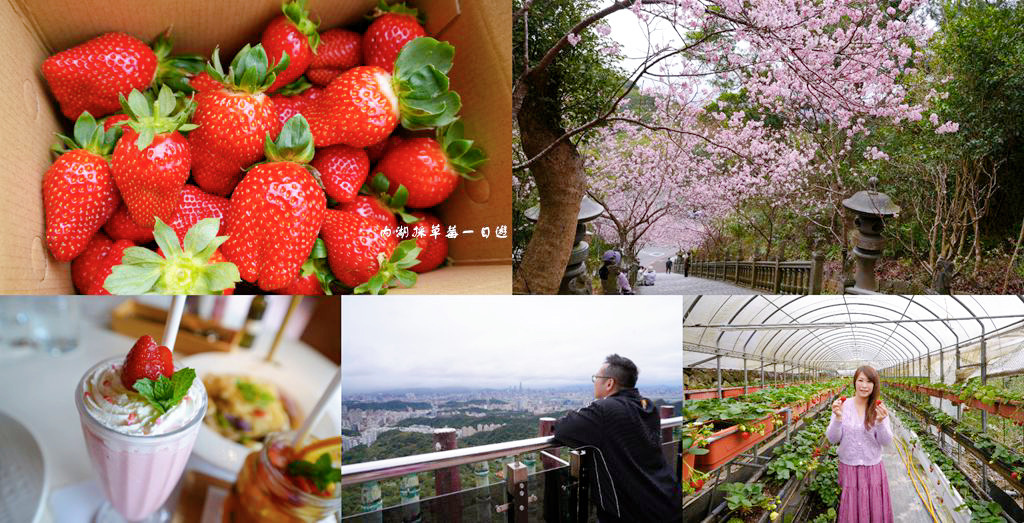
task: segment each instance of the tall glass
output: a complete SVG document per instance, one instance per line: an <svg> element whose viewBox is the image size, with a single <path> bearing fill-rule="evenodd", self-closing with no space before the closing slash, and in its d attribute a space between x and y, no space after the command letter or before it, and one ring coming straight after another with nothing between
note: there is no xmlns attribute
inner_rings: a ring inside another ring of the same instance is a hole
<svg viewBox="0 0 1024 523"><path fill-rule="evenodd" d="M202 393L201 405L193 417L181 427L169 433L157 435L133 435L123 434L108 427L95 418L84 406L86 379L103 366L115 365L123 362L123 356L118 356L100 362L84 374L77 387L75 400L87 449L107 499L95 518L96 523L118 522L122 521L151 523L169 521L169 512L161 508L177 484L188 460L207 408L207 395L200 379L196 378Z"/></svg>

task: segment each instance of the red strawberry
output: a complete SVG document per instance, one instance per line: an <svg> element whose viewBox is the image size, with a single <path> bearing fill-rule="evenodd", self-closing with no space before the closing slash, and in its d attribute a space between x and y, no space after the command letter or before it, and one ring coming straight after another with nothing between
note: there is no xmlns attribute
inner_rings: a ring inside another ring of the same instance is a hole
<svg viewBox="0 0 1024 523"><path fill-rule="evenodd" d="M71 264L71 272L72 280L77 290L82 294L109 294L102 288L104 281L111 271L112 267L120 262L124 249L135 245L127 240L121 240L114 242L102 232L98 232L91 240L85 249Z"/></svg>
<svg viewBox="0 0 1024 523"><path fill-rule="evenodd" d="M138 339L127 355L121 370L121 381L125 386L135 391L134 384L139 380L145 378L156 381L160 376L171 377L174 372L172 353L167 347L158 345L152 337L147 334Z"/></svg>
<svg viewBox="0 0 1024 523"><path fill-rule="evenodd" d="M217 49L213 52L212 63L207 65L207 72L224 87L215 90L201 91L195 96L196 108L192 121L198 128L187 137L192 156L193 175L197 183L204 191L220 196L229 195L248 167L262 159L264 138L269 133L274 139L282 129L273 103L263 92L274 80L276 73L287 66L289 59L268 70L266 53L260 44L250 48L247 44L235 57L227 74L223 73Z"/></svg>
<svg viewBox="0 0 1024 523"><path fill-rule="evenodd" d="M400 121L407 130L420 130L446 125L454 120L461 106L458 94L447 90L447 82L440 78L450 70L454 49L450 44L439 42L431 38L419 38L406 45L395 64L394 75L377 66L363 66L350 69L331 81L317 103L311 108L310 121L316 147L341 144L357 147L367 147L384 141L394 130Z"/></svg>
<svg viewBox="0 0 1024 523"><path fill-rule="evenodd" d="M386 151L388 149L395 146L404 139L398 134L391 134L386 140L368 147L365 150L367 153L369 159L372 163L376 163L383 155Z"/></svg>
<svg viewBox="0 0 1024 523"><path fill-rule="evenodd" d="M202 219L213 218L220 220L220 228L217 234L224 234L224 219L230 207L230 199L205 193L196 186L186 185L182 190L177 212L169 225L175 232L179 240L183 242L186 232Z"/></svg>
<svg viewBox="0 0 1024 523"><path fill-rule="evenodd" d="M740 437L743 439L747 439L751 436L750 432L745 431L740 433Z"/></svg>
<svg viewBox="0 0 1024 523"><path fill-rule="evenodd" d="M352 201L341 205L338 210L350 212L375 221L392 230L396 229L397 223L394 211L379 199L373 196L363 195L356 195Z"/></svg>
<svg viewBox="0 0 1024 523"><path fill-rule="evenodd" d="M221 220L214 218L203 219L190 229L182 242L171 228L156 217L153 232L158 248L157 252L138 247L127 250L123 258L110 272L110 277L106 279L105 286L111 293L123 295L158 294L230 294L236 282L240 281L237 267L227 261L217 248L226 240L226 236L216 236Z"/></svg>
<svg viewBox="0 0 1024 523"><path fill-rule="evenodd" d="M309 19L309 13L305 8L306 0L295 0L282 5L283 16L275 17L264 30L261 37L261 43L271 61L271 65L276 64L283 54L287 54L291 59L286 68L280 72L267 90L273 92L295 80L304 73L312 61L321 37L317 31L318 24Z"/></svg>
<svg viewBox="0 0 1024 523"><path fill-rule="evenodd" d="M325 190L328 196L341 203L353 201L369 173L370 163L365 150L342 145L335 145L317 150L311 165L318 171Z"/></svg>
<svg viewBox="0 0 1024 523"><path fill-rule="evenodd" d="M335 279L328 266L326 245L321 238L317 238L309 258L303 263L298 276L292 283L280 289L274 291L279 294L292 295L319 295L330 294L330 285Z"/></svg>
<svg viewBox="0 0 1024 523"><path fill-rule="evenodd" d="M845 402L845 400L848 399L844 396L840 396L840 402Z"/></svg>
<svg viewBox="0 0 1024 523"><path fill-rule="evenodd" d="M876 400L876 406L882 404L882 401L879 399L880 400Z"/></svg>
<svg viewBox="0 0 1024 523"><path fill-rule="evenodd" d="M323 91L323 89L317 88L308 88L301 93L293 96L275 95L270 97L278 114L278 118L283 126L286 121L296 114L308 113L310 109Z"/></svg>
<svg viewBox="0 0 1024 523"><path fill-rule="evenodd" d="M121 99L125 112L133 117L124 127L124 133L115 149L112 164L113 174L125 204L133 221L141 227L152 227L156 216L165 222L170 222L176 213L182 189L189 177L191 156L188 144L179 130L186 131L194 129L195 125L186 123L191 109L191 103L186 104L183 110L173 114L177 102L170 88L164 84L155 103L138 91L133 91L127 100Z"/></svg>
<svg viewBox="0 0 1024 523"><path fill-rule="evenodd" d="M120 113L109 116L103 120L104 129L109 130L115 126L115 124L121 122L128 121L132 118L128 114Z"/></svg>
<svg viewBox="0 0 1024 523"><path fill-rule="evenodd" d="M228 259L237 264L242 278L258 285L267 292L289 285L299 274L299 270L311 251L322 224L326 207L326 197L304 165L312 158L313 150L307 122L301 115L295 115L285 126L277 142L267 142L266 153L269 161L252 168L238 186L231 198L231 205L226 221L226 228L229 238L222 248Z"/></svg>
<svg viewBox="0 0 1024 523"><path fill-rule="evenodd" d="M414 211L409 214L421 220L403 227L407 234L397 234L399 241L411 238L416 241L416 245L422 249L418 256L419 263L409 268L414 272L421 273L427 272L436 268L444 262L448 252L448 244L444 224L434 215L421 211ZM404 230L400 226L399 231Z"/></svg>
<svg viewBox="0 0 1024 523"><path fill-rule="evenodd" d="M144 90L154 83L170 83L173 87L177 79L182 77L191 57L170 57L171 41L166 33L158 37L151 48L138 39L123 33L106 33L84 43L51 56L43 62L42 72L64 115L71 120L76 120L86 110L97 118L120 110L119 95L128 95L133 89Z"/></svg>
<svg viewBox="0 0 1024 523"><path fill-rule="evenodd" d="M405 45L416 38L426 36L426 32L417 19L417 9L408 7L403 3L388 6L385 1L381 0L379 5L374 14L375 18L363 35L362 46L364 64L381 67L389 72L393 70L395 62L400 52Z"/></svg>
<svg viewBox="0 0 1024 523"><path fill-rule="evenodd" d="M196 91L199 92L216 90L225 87L221 83L214 79L210 74L205 71L202 71L192 77L189 83L191 88Z"/></svg>
<svg viewBox="0 0 1024 523"><path fill-rule="evenodd" d="M151 227L148 228L139 226L131 219L126 207L122 203L104 226L103 228L110 237L115 240L129 240L136 244L144 244L153 241L153 232Z"/></svg>
<svg viewBox="0 0 1024 523"><path fill-rule="evenodd" d="M461 122L457 121L437 130L437 140L427 137L419 137L406 139L387 149L375 168L391 182L389 193L394 193L400 183L408 190L407 207L424 208L435 206L445 200L455 189L461 176L473 180L471 173L486 160L486 155L477 147L472 146L472 141L462 138L463 128Z"/></svg>
<svg viewBox="0 0 1024 523"><path fill-rule="evenodd" d="M43 202L45 211L47 245L57 261L70 261L80 254L95 234L115 211L121 202L107 158L114 146L118 130L105 131L87 111L76 122L72 139L61 135L57 135L71 150L63 154L52 164L43 177Z"/></svg>
<svg viewBox="0 0 1024 523"><path fill-rule="evenodd" d="M387 288L397 283L409 287L415 283L416 275L407 268L417 263L415 257L420 251L413 241L408 240L398 244L394 237L382 233L382 224L350 212L328 210L321 233L327 248L329 264L334 275L342 284L354 288L356 293L367 292L373 294L386 293Z"/></svg>
<svg viewBox="0 0 1024 523"><path fill-rule="evenodd" d="M312 83L321 86L326 86L338 75L347 70L361 64L362 56L362 37L357 33L342 29L331 29L320 34L320 44L305 74Z"/></svg>

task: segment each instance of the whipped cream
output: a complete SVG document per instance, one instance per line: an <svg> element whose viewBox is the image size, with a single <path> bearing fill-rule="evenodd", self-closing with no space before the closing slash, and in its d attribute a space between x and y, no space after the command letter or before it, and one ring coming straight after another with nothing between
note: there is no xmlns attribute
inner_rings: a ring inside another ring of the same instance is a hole
<svg viewBox="0 0 1024 523"><path fill-rule="evenodd" d="M172 432L191 422L202 407L205 390L201 380L197 376L186 395L179 403L163 414L149 403L140 394L122 384L121 375L122 364L110 364L98 367L84 380L83 403L85 408L95 420L108 428L126 435L159 435Z"/></svg>

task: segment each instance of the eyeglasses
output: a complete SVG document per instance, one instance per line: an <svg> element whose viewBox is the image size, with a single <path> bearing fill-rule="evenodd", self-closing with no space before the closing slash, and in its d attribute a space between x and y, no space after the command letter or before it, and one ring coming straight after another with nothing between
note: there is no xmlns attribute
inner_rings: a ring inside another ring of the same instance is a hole
<svg viewBox="0 0 1024 523"><path fill-rule="evenodd" d="M596 383L598 379L614 379L616 378L608 376L592 375L592 383Z"/></svg>

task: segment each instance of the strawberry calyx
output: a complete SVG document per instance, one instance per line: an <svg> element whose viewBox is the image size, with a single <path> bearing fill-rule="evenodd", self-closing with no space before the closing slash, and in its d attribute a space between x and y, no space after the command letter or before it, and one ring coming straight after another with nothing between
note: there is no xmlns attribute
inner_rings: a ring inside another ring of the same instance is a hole
<svg viewBox="0 0 1024 523"><path fill-rule="evenodd" d="M163 255L141 247L130 247L125 249L121 264L115 267L104 283L104 288L112 294L208 294L219 293L232 288L241 280L237 266L229 262L210 263L219 246L229 237L217 235L220 225L219 218L207 218L199 221L186 233L184 241L180 243L174 230L155 217L154 238Z"/></svg>
<svg viewBox="0 0 1024 523"><path fill-rule="evenodd" d="M408 190L404 185L400 184L393 194L389 194L390 182L383 173L379 172L363 184L360 193L376 197L381 204L394 214L400 217L404 223L411 224L419 221L421 219L405 211L405 207L409 194Z"/></svg>
<svg viewBox="0 0 1024 523"><path fill-rule="evenodd" d="M170 27L154 39L150 46L157 58L158 62L152 85L156 86L161 84L168 85L176 91L188 93L195 92L189 83L189 78L204 70L204 58L196 54L170 55L173 45L170 35L171 28Z"/></svg>
<svg viewBox="0 0 1024 523"><path fill-rule="evenodd" d="M59 140L51 147L51 151L58 155L62 154L71 150L82 149L105 158L109 160L112 153L121 134L120 126L113 127L109 130L104 130L103 124L97 121L88 111L84 111L76 121L73 129L72 138L59 133L55 133Z"/></svg>
<svg viewBox="0 0 1024 523"><path fill-rule="evenodd" d="M125 114L129 115L130 119L122 124L132 128L138 135L136 146L141 151L150 145L156 135L180 131L187 132L195 129L199 126L188 122L195 106L191 98L187 100L182 108L176 111L177 101L171 88L163 84L155 101L151 96L133 89L127 100L123 95L119 95L120 103Z"/></svg>
<svg viewBox="0 0 1024 523"><path fill-rule="evenodd" d="M219 58L219 47L215 49L206 67L206 72L215 80L233 90L256 94L266 91L273 83L278 73L285 70L290 62L290 58L287 53L282 53L280 60L276 65L270 67L266 51L260 43L254 46L246 44L236 55L232 61L227 72L224 71Z"/></svg>
<svg viewBox="0 0 1024 523"><path fill-rule="evenodd" d="M315 152L312 134L307 120L300 114L295 114L285 122L276 141L272 139L270 132L266 133L264 143L264 150L268 162L293 162L303 165L307 164L313 159ZM313 176L322 187L318 173Z"/></svg>
<svg viewBox="0 0 1024 523"><path fill-rule="evenodd" d="M409 268L419 263L418 256L422 249L416 245L416 241L411 239L400 242L396 247L389 258L385 253L378 253L379 271L366 282L358 286L352 291L356 294L386 294L388 289L399 284L407 288L415 285L418 275Z"/></svg>
<svg viewBox="0 0 1024 523"><path fill-rule="evenodd" d="M451 68L454 55L454 47L446 42L441 42L429 37L420 37L411 41L404 46L396 59L392 79L392 87L399 101L399 112L402 126L410 130L430 129L448 125L456 119L461 106L461 100L458 94L449 90L449 81L447 74Z"/></svg>
<svg viewBox="0 0 1024 523"><path fill-rule="evenodd" d="M391 5L388 4L386 0L379 0L378 5L372 12L364 17L368 20L372 20L380 17L386 14L391 14L408 15L414 17L422 25L425 21L424 15L415 8L410 7L403 2Z"/></svg>
<svg viewBox="0 0 1024 523"><path fill-rule="evenodd" d="M307 80L305 76L299 76L296 80L280 88L274 92L274 96L293 96L298 95L308 90L313 84Z"/></svg>
<svg viewBox="0 0 1024 523"><path fill-rule="evenodd" d="M449 164L461 176L470 180L479 180L481 175L472 175L475 169L487 161L486 153L480 148L473 144L473 140L465 139L463 135L464 128L462 122L458 119L447 125L437 129L436 135Z"/></svg>
<svg viewBox="0 0 1024 523"><path fill-rule="evenodd" d="M318 30L319 23L312 21L309 17L309 12L306 8L307 0L293 0L282 5L282 11L286 17L296 28L301 33L307 36L311 50L315 53L320 42L320 36Z"/></svg>
<svg viewBox="0 0 1024 523"><path fill-rule="evenodd" d="M314 273L325 295L332 295L331 285L338 280L334 275L329 266L326 244L323 239L317 238L309 256L300 269L299 278L303 278L307 277Z"/></svg>

